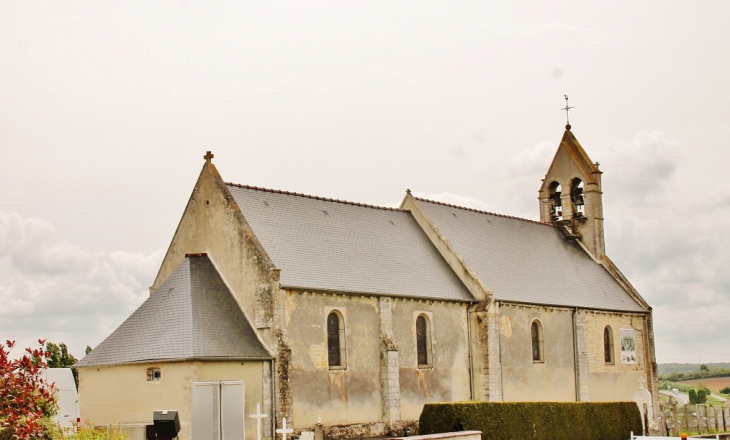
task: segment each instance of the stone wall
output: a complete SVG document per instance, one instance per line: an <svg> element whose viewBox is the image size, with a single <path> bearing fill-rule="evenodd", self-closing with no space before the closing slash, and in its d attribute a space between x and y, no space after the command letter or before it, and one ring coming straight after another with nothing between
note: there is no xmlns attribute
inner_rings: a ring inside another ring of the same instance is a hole
<svg viewBox="0 0 730 440"><path fill-rule="evenodd" d="M252 324L259 328L259 333L272 354L276 354L277 341L270 327L274 327L274 311L277 307L275 294L278 290L278 271L253 233L236 203L212 164L206 164L203 168L154 282L150 289L151 295L189 253L206 253L230 289L244 313Z"/></svg>
<svg viewBox="0 0 730 440"><path fill-rule="evenodd" d="M502 303L499 312L501 357L503 390L503 401L576 401L576 383L573 335L573 311L569 309L506 304ZM543 330L543 339L544 361L533 361L532 352L531 325L534 320L539 320Z"/></svg>
<svg viewBox="0 0 730 440"><path fill-rule="evenodd" d="M467 320L467 304L382 297L287 291L285 305L285 324L287 339L292 344L288 379L291 387L292 407L290 422L296 430L312 430L320 416L326 431L336 426L338 434L356 436L365 425L369 434L380 435L398 431L415 424L425 402L468 400L470 396L469 355ZM345 321L346 368L329 368L328 357L326 318L332 310L337 310ZM418 365L416 339L416 319L421 315L428 317L430 325L430 365Z"/></svg>
<svg viewBox="0 0 730 440"><path fill-rule="evenodd" d="M631 400L633 394L639 385L639 378L649 379L648 385L651 385L650 365L646 362L645 354L646 342L646 315L634 314L586 311L586 332L588 344L590 378L591 386L591 400L595 401L612 400ZM621 359L620 329L633 329L635 334L636 354L636 364L623 363ZM606 363L604 352L604 330L607 325L611 327L613 338L613 362Z"/></svg>

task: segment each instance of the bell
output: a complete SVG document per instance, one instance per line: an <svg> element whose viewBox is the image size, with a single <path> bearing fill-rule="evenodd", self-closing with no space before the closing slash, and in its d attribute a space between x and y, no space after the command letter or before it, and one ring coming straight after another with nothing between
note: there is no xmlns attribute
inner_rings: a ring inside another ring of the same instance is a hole
<svg viewBox="0 0 730 440"><path fill-rule="evenodd" d="M571 193L571 199L576 206L580 206L584 205L583 190L583 188L577 187L576 188L572 188Z"/></svg>
<svg viewBox="0 0 730 440"><path fill-rule="evenodd" d="M558 207L562 205L561 194L561 192L556 192L550 196L555 201L555 205L553 205Z"/></svg>

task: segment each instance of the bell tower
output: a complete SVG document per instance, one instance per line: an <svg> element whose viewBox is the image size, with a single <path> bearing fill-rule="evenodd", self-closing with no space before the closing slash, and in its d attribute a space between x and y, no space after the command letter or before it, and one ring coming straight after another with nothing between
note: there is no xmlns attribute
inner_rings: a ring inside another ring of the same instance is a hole
<svg viewBox="0 0 730 440"><path fill-rule="evenodd" d="M566 231L566 238L579 240L597 260L605 253L601 181L601 173L598 162L592 163L590 159L571 131L571 127L569 123L539 191L540 215L541 222L562 225Z"/></svg>

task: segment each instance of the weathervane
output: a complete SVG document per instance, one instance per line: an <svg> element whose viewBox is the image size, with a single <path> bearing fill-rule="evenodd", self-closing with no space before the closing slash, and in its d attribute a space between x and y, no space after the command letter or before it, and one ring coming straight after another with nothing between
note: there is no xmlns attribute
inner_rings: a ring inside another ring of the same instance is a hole
<svg viewBox="0 0 730 440"><path fill-rule="evenodd" d="M565 108L561 109L566 111L566 129L570 131L571 127L569 121L569 114L568 116L569 109L572 109L573 107L568 105L568 95L564 95L566 102L566 104Z"/></svg>

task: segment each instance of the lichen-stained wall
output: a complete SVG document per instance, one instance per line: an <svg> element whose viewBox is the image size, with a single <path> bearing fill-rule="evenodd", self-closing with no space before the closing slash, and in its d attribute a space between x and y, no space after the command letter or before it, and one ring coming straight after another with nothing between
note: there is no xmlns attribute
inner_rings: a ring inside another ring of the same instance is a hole
<svg viewBox="0 0 730 440"><path fill-rule="evenodd" d="M278 273L246 222L244 217L213 166L206 164L203 168L153 285L151 289L152 293L171 273L188 253L207 253L249 319L257 327L271 327L271 322L267 322L266 316L271 316L273 294L278 288ZM261 333L269 349L275 349L274 337L267 331Z"/></svg>
<svg viewBox="0 0 730 440"><path fill-rule="evenodd" d="M248 362L174 362L127 365L104 367L88 367L79 369L79 401L82 423L103 426L138 426L152 424L153 411L163 409L177 409L181 424L180 440L190 440L191 418L192 386L195 381L228 380L243 380L245 385L245 414L255 413L257 402L261 402L263 397L263 369L268 368L268 363L258 361ZM160 367L162 376L160 381L147 381L147 368ZM246 437L256 438L256 427L252 419L246 418Z"/></svg>
<svg viewBox="0 0 730 440"><path fill-rule="evenodd" d="M461 303L400 299L394 299L392 303L393 317L393 333L399 354L401 407L401 416L403 420L417 420L425 403L432 402L464 401L470 399L469 347L467 313L468 305ZM418 367L416 337L416 319L421 314L427 315L431 329L431 367Z"/></svg>
<svg viewBox="0 0 730 440"><path fill-rule="evenodd" d="M573 332L573 310L567 309L533 306L502 304L499 311L501 360L503 388L503 401L576 401ZM536 318L542 325L544 341L544 362L532 362L531 324Z"/></svg>
<svg viewBox="0 0 730 440"><path fill-rule="evenodd" d="M645 358L646 336L645 328L646 320L645 315L606 312L586 311L587 336L589 352L590 394L592 401L632 400L633 393L638 387L640 378L647 379L647 363ZM635 333L636 351L636 364L630 364L622 363L621 354L620 329L633 329ZM613 335L613 363L606 363L604 351L604 330L607 325L611 327Z"/></svg>
<svg viewBox="0 0 730 440"><path fill-rule="evenodd" d="M377 422L382 420L381 405L378 301L376 297L286 291L284 319L287 337L291 346L291 357L288 372L293 405L292 410L294 428L299 429L314 427L320 414L324 425L336 425ZM327 352L327 314L336 309L344 318L346 353L346 369L329 369Z"/></svg>

